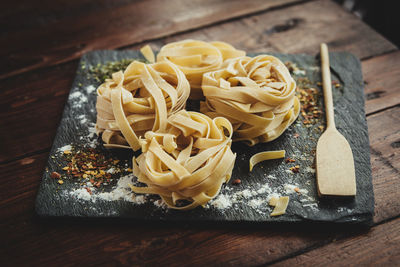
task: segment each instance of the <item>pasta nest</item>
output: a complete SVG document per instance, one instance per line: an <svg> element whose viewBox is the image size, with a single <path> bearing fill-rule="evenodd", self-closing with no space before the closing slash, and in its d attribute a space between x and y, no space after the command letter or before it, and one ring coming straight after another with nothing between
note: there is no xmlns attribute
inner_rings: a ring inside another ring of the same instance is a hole
<svg viewBox="0 0 400 267"><path fill-rule="evenodd" d="M151 130L155 131L158 130L163 131L167 129L167 116L175 113L184 108L190 92L190 85L182 71L173 64L168 61L151 64L145 64L134 60L123 73L122 71L113 74L112 79L108 79L97 88L97 101L96 105L97 113L97 117L96 128L98 133L102 132L102 137L106 147L118 147L131 148L135 151L140 149L139 137L144 135L145 132Z"/></svg>
<svg viewBox="0 0 400 267"><path fill-rule="evenodd" d="M231 150L232 135L233 131L231 123L226 118L218 117L212 119L201 113L182 110L168 117L168 128L164 131L148 131L141 141L143 154L133 159L133 172L140 182L146 184L146 187L130 186L135 193L158 194L170 208L184 210L192 209L200 205L204 205L218 194L223 183L230 179L236 156Z"/></svg>
<svg viewBox="0 0 400 267"><path fill-rule="evenodd" d="M202 99L203 97L201 86L203 74L207 72L216 70L220 68L225 60L227 59L245 56L245 52L234 48L233 46L224 42L208 42L193 40L185 40L181 41L170 43L162 47L157 56L157 62L164 61L168 61L176 64L179 68L186 76L191 86L191 90L190 99Z"/></svg>
<svg viewBox="0 0 400 267"><path fill-rule="evenodd" d="M268 142L277 138L292 124L299 114L300 106L298 98L295 96L296 84L285 65L278 58L267 55L260 55L253 58L249 57L243 57L227 60L223 65L223 69L204 74L202 88L206 101L201 103L200 108L201 112L213 117L222 116L228 118L233 125L234 133L233 140L238 141L242 140L251 145L261 142Z"/></svg>

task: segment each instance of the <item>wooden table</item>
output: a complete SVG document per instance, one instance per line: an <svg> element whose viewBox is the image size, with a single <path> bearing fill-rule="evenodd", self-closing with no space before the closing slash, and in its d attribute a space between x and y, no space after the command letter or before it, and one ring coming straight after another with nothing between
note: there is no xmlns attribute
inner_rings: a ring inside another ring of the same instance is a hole
<svg viewBox="0 0 400 267"><path fill-rule="evenodd" d="M129 2L125 0L105 1L58 1L42 0L39 4L35 1L10 1L2 3L0 19L1 31L0 100L0 162L1 266L27 265L31 266L80 265L231 265L243 266L250 265L364 265L383 264L389 266L400 264L400 72L400 54L399 49L361 21L331 1L263 0L239 1L197 0L193 1L173 0L166 1L154 0ZM246 227L217 225L195 226L176 224L145 225L133 222L97 221L42 221L34 215L34 201L47 158L80 57L83 53L96 49L136 49L149 42L155 50L168 42L188 38L226 41L245 51L317 54L320 42L328 42L331 51L350 51L361 58L365 82L366 108L371 147L371 158L376 208L373 227L369 230L343 229L329 230L325 228L297 229L294 225Z"/></svg>

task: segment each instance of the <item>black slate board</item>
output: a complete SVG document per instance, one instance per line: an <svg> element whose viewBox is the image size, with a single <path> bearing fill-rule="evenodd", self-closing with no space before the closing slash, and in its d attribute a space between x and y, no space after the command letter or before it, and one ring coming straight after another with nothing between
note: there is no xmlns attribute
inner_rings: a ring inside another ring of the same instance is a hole
<svg viewBox="0 0 400 267"><path fill-rule="evenodd" d="M62 173L61 167L66 165L63 156L57 149L68 144L78 147L92 146L111 157L121 159L121 163L129 165L132 154L119 151L106 151L94 135L89 133L89 127L94 125L96 118L95 108L96 94L93 90L87 90L87 86L92 85L96 88L99 84L88 74L87 66L129 58L143 58L137 51L96 51L85 54L82 58L51 151L36 200L36 212L42 217L104 217L127 218L142 220L194 221L269 222L302 222L307 221L349 223L370 223L374 212L374 200L371 175L369 143L364 107L364 99L363 82L360 61L350 53L331 53L330 58L333 80L339 81L342 87L333 89L335 112L335 119L338 130L347 138L353 151L355 161L357 185L357 194L355 198L341 199L318 199L314 174L310 168L314 162L313 150L320 135L316 124L308 128L302 122L301 115L297 120L286 132L275 141L250 147L236 142L231 149L238 153L231 181L238 178L243 182L239 185L225 184L220 195L240 197L259 190L261 186L267 184L271 190L290 197L290 201L286 214L276 217L270 217L269 214L273 209L266 204L267 193L258 194L237 201L225 209L216 208L210 204L207 208L199 208L184 212L157 207L153 202L154 197L147 197L148 201L141 205L122 200L110 201L98 200L94 202L83 200L73 196L68 192L81 188L81 181L71 178L64 179L64 184L58 184L56 179L50 178L50 172L55 171ZM274 54L284 62L291 61L306 73L297 72L296 78L307 77L320 92L322 90L317 85L321 78L318 58L307 55L294 55ZM250 174L248 168L249 157L260 151L285 149L287 156L297 159L295 163L289 164L282 160L268 161L258 164ZM308 191L299 194L291 190L285 192L284 186L288 183ZM113 182L103 188L106 192L112 190L121 174L115 174ZM300 173L294 174L288 171L289 166L300 165ZM322 107L322 96L317 103ZM292 138L295 133L299 134L299 138Z"/></svg>

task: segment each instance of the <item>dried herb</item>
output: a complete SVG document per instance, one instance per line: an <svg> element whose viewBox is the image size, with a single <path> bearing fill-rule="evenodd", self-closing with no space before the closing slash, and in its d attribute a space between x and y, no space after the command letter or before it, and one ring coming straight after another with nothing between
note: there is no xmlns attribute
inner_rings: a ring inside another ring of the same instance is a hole
<svg viewBox="0 0 400 267"><path fill-rule="evenodd" d="M106 79L111 78L112 74L116 72L125 70L128 65L134 60L140 61L145 63L149 63L147 61L140 59L121 59L123 60L115 61L111 61L104 64L102 64L98 63L97 65L93 66L87 66L85 62L82 62L81 67L82 70L87 70L88 74L88 78L93 78L96 82L101 83L103 83Z"/></svg>

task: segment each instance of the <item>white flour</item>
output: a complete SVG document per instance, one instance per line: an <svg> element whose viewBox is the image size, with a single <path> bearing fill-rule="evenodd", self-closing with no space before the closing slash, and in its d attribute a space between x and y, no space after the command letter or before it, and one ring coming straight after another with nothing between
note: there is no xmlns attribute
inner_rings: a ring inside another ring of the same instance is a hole
<svg viewBox="0 0 400 267"><path fill-rule="evenodd" d="M69 98L74 107L82 107L82 105L86 103L88 100L87 96L86 96L79 91L75 91L75 92L70 94Z"/></svg>
<svg viewBox="0 0 400 267"><path fill-rule="evenodd" d="M72 146L70 145L66 145L57 149L57 152L64 153L66 151L70 151L72 150Z"/></svg>
<svg viewBox="0 0 400 267"><path fill-rule="evenodd" d="M96 89L93 85L90 85L86 87L86 91L88 95L89 94L93 93Z"/></svg>
<svg viewBox="0 0 400 267"><path fill-rule="evenodd" d="M134 179L133 173L128 175L124 176L119 179L117 185L109 192L98 192L97 188L93 187L93 185L89 182L86 183L86 186L73 190L68 193L71 197L82 200L96 202L97 200L110 201L124 200L136 204L142 204L146 202L146 197L143 195L134 195L130 189L129 184L134 184L133 177Z"/></svg>

